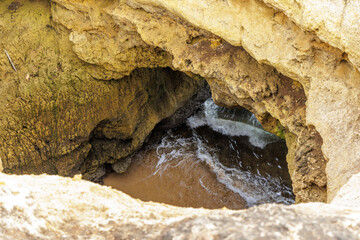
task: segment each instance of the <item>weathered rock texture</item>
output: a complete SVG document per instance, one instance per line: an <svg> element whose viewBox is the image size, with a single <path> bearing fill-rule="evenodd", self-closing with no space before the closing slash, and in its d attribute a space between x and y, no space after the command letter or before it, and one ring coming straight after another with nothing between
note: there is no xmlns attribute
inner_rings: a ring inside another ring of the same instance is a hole
<svg viewBox="0 0 360 240"><path fill-rule="evenodd" d="M331 203L340 206L351 208L356 208L360 209L360 173L353 175L347 183L341 187L341 188L337 193L335 197L332 201Z"/></svg>
<svg viewBox="0 0 360 240"><path fill-rule="evenodd" d="M311 203L289 206L270 204L254 207L245 211L219 210L211 210L175 207L158 203L144 202L136 200L121 192L89 182L80 180L55 176L15 176L0 174L0 239L7 239L360 239L360 210L353 210L320 203Z"/></svg>
<svg viewBox="0 0 360 240"><path fill-rule="evenodd" d="M6 1L1 3L1 33L3 46L9 53L17 68L17 73L12 69L5 55L1 59L1 71L3 75L0 82L2 92L0 125L0 150L5 172L28 173L47 173L65 175L72 175L80 170L89 179L97 178L94 172L105 163L113 163L131 153L140 147L155 125L163 119L170 116L192 96L204 82L202 79L195 80L180 72L175 72L170 69L150 68L133 68L120 63L120 59L114 60L127 70L123 73L110 73L101 66L93 65L80 60L72 49L72 44L69 39L69 31L62 26L54 23L51 19L50 4L46 1L13 3ZM137 57L138 64L126 58L128 62L139 67L166 66L161 62L166 62L167 54L163 51L146 46L144 50L146 54L141 54L148 62ZM98 47L89 46L85 48L95 56L108 58L106 53L96 52L103 49L112 50L99 43ZM121 53L133 57L135 53L120 49ZM19 29L20 33L16 33L11 29ZM112 79L110 77L124 77L120 79ZM102 79L95 78L102 74ZM142 51L141 45L137 51ZM131 72L129 76L122 76ZM152 55L148 59L147 54Z"/></svg>
<svg viewBox="0 0 360 240"><path fill-rule="evenodd" d="M5 1L0 2L0 33L2 37L1 47L8 50L18 70L15 73L4 54L0 60L2 98L0 102L0 154L5 172L43 172L70 175L79 170L90 180L96 171L102 176L102 164L115 162L137 149L156 124L173 113L191 97L202 84L202 76L209 82L215 102L230 107L244 107L254 112L266 129L286 138L289 151L287 159L297 201L330 201L341 186L355 173L360 172L359 153L359 127L360 121L359 100L360 92L358 24L357 19L360 6L354 1L344 1L338 10L326 1L312 1L234 0L180 0L176 1L158 0L81 1L71 0L33 1ZM188 74L157 69L145 68L168 67ZM322 9L333 10L328 13Z"/></svg>
<svg viewBox="0 0 360 240"><path fill-rule="evenodd" d="M311 77L307 108L307 118L308 124L313 124L322 136L324 143L322 148L324 153L329 160L326 169L328 177L328 185L329 201L333 198L338 189L355 173L360 172L359 138L360 132L360 113L359 109L360 97L360 77L359 73L360 65L360 21L360 3L354 0L334 1L313 1L303 0L294 2L288 1L264 0L268 3L282 11L306 32L311 32L317 35L321 40L330 44L329 50L335 49L341 52L328 56L326 67L318 65L320 68L315 76ZM341 53L344 59L338 60Z"/></svg>

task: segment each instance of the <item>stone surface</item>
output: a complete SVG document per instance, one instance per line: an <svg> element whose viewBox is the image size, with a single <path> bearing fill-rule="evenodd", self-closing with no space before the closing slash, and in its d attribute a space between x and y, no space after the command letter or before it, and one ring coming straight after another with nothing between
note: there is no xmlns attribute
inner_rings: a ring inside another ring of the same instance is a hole
<svg viewBox="0 0 360 240"><path fill-rule="evenodd" d="M106 62L101 66L92 61L84 62L77 57L81 54L70 40L75 41L68 29L52 21L64 10L58 10L58 15L51 15L50 3L43 1L17 3L3 0L0 4L0 29L2 40L1 47L7 50L18 71L12 69L4 52L1 56L0 68L1 76L0 85L1 93L0 108L2 113L0 117L0 153L5 172L22 173L44 173L66 175L72 175L80 171L89 179L94 179L93 173L105 163L113 163L138 149L157 123L170 116L190 98L195 94L204 81L200 79L194 80L185 74L167 69L155 68L151 69L142 67L165 66L167 54L158 49L154 54L148 45L143 50L139 44L136 51L140 51L139 58L127 62L136 65L137 69L124 64L120 64L126 71L113 72ZM105 49L98 37L93 36L97 45L85 47L98 57L108 54L97 52L106 49L112 51L110 45ZM134 57L133 49L128 53L123 49L118 49L123 54ZM148 58L142 50L153 57ZM95 24L98 28L104 21ZM11 29L19 29L17 34ZM68 24L77 22L68 20ZM121 61L117 57L114 61ZM123 76L131 72L130 76ZM89 27L84 23L84 28ZM147 62L141 58L147 58Z"/></svg>
<svg viewBox="0 0 360 240"><path fill-rule="evenodd" d="M126 172L127 169L131 163L131 157L130 159L129 157L125 159L117 162L113 164L112 165L112 169L117 173L122 173Z"/></svg>
<svg viewBox="0 0 360 240"><path fill-rule="evenodd" d="M72 179L55 176L19 176L0 174L0 239L7 239L305 239L360 239L360 210L348 209L321 203L311 203L288 206L272 204L261 205L247 210L235 211L225 209L213 210L174 207L162 204L136 200L121 192L89 182L81 180L79 175Z"/></svg>
<svg viewBox="0 0 360 240"><path fill-rule="evenodd" d="M358 174L354 174L346 184L342 186L340 190L339 190L334 198L331 202L331 204L334 204L340 206L351 208L356 208L360 209L360 173L356 173Z"/></svg>
<svg viewBox="0 0 360 240"><path fill-rule="evenodd" d="M206 83L206 86L200 89L199 90L196 94L191 97L187 103L176 111L173 115L166 119L165 119L159 123L158 127L161 129L167 129L176 127L184 123L192 114L198 110L207 99L211 98L211 92L209 87Z"/></svg>
<svg viewBox="0 0 360 240"><path fill-rule="evenodd" d="M253 111L266 129L286 138L289 147L288 162L294 190L298 202L331 200L352 175L360 171L358 146L360 124L359 99L360 93L359 78L358 3L354 1L330 1L225 0L184 0L172 1L160 0L80 1L76 0L28 1L5 1L0 2L0 34L3 40L0 46L8 51L18 71L14 72L5 54L0 58L1 88L0 111L0 154L5 172L58 173L69 176L79 169L87 179L104 163L113 163L137 149L158 122L170 116L195 93L199 82L188 79L185 74L171 73L167 70L144 70L144 68L167 67L184 72L195 79L205 78L211 87L213 98L219 104L231 107L241 106ZM160 87L158 73L165 79L177 78L183 90L173 91L164 101L160 96L150 104L140 103L147 94L142 86ZM153 102L169 102L165 110L152 111ZM132 108L129 95L138 101ZM140 113L144 108L147 114Z"/></svg>
<svg viewBox="0 0 360 240"><path fill-rule="evenodd" d="M355 0L349 0L333 1L321 0L317 1L305 0L296 1L264 0L264 2L283 12L304 30L314 32L323 41L328 43L333 46L338 48L347 53L351 62L359 69L360 65L360 37L358 33L360 25L358 20L360 17L360 3Z"/></svg>

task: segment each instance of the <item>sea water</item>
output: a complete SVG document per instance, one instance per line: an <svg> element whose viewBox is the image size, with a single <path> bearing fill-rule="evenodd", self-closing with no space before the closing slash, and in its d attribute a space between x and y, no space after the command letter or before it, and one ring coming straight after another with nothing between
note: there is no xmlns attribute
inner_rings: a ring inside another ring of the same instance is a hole
<svg viewBox="0 0 360 240"><path fill-rule="evenodd" d="M154 201L187 207L195 207L218 208L225 207L233 209L239 209L270 202L289 204L295 203L285 158L287 151L285 141L264 130L253 114L243 109L228 109L217 106L210 98L203 105L201 110L187 120L186 124L174 129L166 131L159 142L153 142L145 145L143 149L131 156L132 163L127 171L122 174L111 174L105 180L105 184L123 191L136 198L146 201Z"/></svg>

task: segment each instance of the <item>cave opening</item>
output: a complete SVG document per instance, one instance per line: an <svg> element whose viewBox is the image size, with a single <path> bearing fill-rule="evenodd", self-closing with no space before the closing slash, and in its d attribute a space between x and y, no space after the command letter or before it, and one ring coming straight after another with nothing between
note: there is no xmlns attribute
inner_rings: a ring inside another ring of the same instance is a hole
<svg viewBox="0 0 360 240"><path fill-rule="evenodd" d="M169 129L165 120L156 127L142 148L134 154L113 165L111 172L104 180L104 184L124 192L135 198L145 201L151 201L186 207L202 207L212 209L226 207L230 209L242 209L265 203L273 202L287 204L294 204L294 197L286 160L287 148L284 140L264 130L253 114L245 109L230 109L218 106L209 97L198 110L183 123Z"/></svg>

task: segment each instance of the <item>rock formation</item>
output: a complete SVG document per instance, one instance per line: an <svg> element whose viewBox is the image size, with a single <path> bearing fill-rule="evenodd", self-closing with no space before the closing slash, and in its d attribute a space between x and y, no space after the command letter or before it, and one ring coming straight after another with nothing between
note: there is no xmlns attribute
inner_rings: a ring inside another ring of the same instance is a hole
<svg viewBox="0 0 360 240"><path fill-rule="evenodd" d="M104 186L81 180L77 177L73 179L56 176L17 176L0 174L0 239L7 239L305 239L360 239L360 209L348 209L321 203L310 203L287 206L272 204L267 204L240 211L234 211L225 209L213 210L174 207L158 203L144 202L134 199L125 194Z"/></svg>
<svg viewBox="0 0 360 240"><path fill-rule="evenodd" d="M5 172L28 173L44 173L67 175L72 175L80 170L88 180L97 178L96 170L101 175L103 163L113 163L138 149L156 124L163 119L170 116L191 97L205 83L201 78L195 80L180 72L158 68L138 68L132 72L130 67L124 66L131 75L124 77L125 73L116 75L119 79L112 79L102 67L80 61L71 48L68 31L51 20L50 7L46 1L19 4L15 10L6 9L1 20L4 27L5 23L9 28L3 29L3 35L10 46L4 45L17 66L17 72L8 67L7 59L2 58L3 74L1 84L2 95L7 97L2 99L1 134L1 149ZM158 59L146 65L136 65L140 67L163 66ZM155 50L154 58L166 58L162 50ZM92 71L105 76L99 79L91 75ZM15 38L12 29L23 29ZM100 55L93 46L90 51L96 55ZM38 22L28 21L39 18ZM103 46L99 45L97 49L101 50ZM38 12L32 12L33 7ZM14 16L18 21L13 22ZM131 57L135 53L129 53ZM138 59L142 63L146 62Z"/></svg>
<svg viewBox="0 0 360 240"><path fill-rule="evenodd" d="M342 189L339 190L334 198L331 203L335 205L351 208L356 208L360 209L360 173L353 175L347 183L340 188Z"/></svg>
<svg viewBox="0 0 360 240"><path fill-rule="evenodd" d="M7 50L17 70L13 69L4 53L0 59L0 111L0 154L5 172L22 173L44 173L70 175L80 171L86 179L95 179L102 175L104 163L115 163L139 148L156 124L170 116L198 91L205 79L209 84L215 101L219 104L230 107L244 107L253 112L266 129L286 139L289 150L287 158L294 191L298 202L317 201L330 201L354 173L360 172L359 155L359 130L360 118L359 103L360 89L358 33L360 5L355 1L341 1L329 4L323 1L229 0L180 0L176 1L158 0L81 1L72 0L32 1L5 0L0 3L0 23L1 47Z"/></svg>

